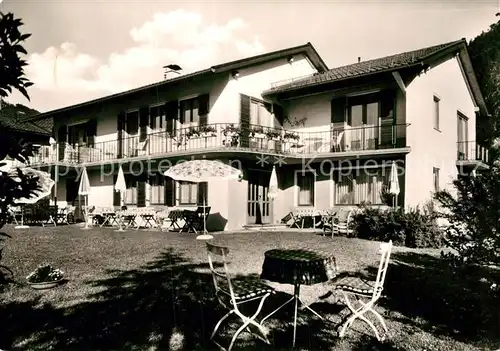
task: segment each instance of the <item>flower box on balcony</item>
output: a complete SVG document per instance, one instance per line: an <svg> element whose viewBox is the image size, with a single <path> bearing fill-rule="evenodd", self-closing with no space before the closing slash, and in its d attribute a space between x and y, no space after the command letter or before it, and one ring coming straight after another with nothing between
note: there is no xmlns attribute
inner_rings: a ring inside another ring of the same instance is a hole
<svg viewBox="0 0 500 351"><path fill-rule="evenodd" d="M254 133L253 135L252 133L252 138L259 139L263 139L267 136L263 133Z"/></svg>
<svg viewBox="0 0 500 351"><path fill-rule="evenodd" d="M216 136L216 134L217 130L212 126L205 125L201 125L198 130L201 136L204 137L211 137Z"/></svg>

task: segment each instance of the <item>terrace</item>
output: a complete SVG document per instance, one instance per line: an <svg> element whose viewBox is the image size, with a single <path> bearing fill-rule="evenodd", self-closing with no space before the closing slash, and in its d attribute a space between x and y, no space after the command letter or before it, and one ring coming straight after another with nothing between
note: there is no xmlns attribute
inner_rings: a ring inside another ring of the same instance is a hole
<svg viewBox="0 0 500 351"><path fill-rule="evenodd" d="M173 132L159 131L142 135L128 136L120 140L96 142L91 145L71 145L67 143L41 147L35 151L29 163L39 166L58 163L73 165L113 162L126 158L143 158L171 156L201 152L256 152L277 154L300 158L320 155L333 156L355 156L361 154L374 154L389 152L408 152L406 142L406 124L357 127L347 126L316 131L306 131L288 130L257 125L220 123L179 129Z"/></svg>

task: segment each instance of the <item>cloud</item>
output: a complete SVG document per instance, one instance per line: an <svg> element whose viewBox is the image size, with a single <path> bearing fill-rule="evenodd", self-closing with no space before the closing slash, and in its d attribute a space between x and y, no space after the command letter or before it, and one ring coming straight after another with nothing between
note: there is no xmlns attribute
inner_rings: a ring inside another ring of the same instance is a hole
<svg viewBox="0 0 500 351"><path fill-rule="evenodd" d="M27 77L36 84L29 91L32 98L32 106L43 111L70 105L93 98L122 91L161 80L163 76L163 66L170 63L178 63L183 69L183 74L188 73L227 61L261 53L264 49L258 38L249 36L245 22L239 18L234 18L223 24L205 24L200 14L183 10L178 10L166 13L157 13L151 19L139 26L131 29L129 33L135 45L120 52L112 52L104 60L80 51L74 43L66 42L57 47L49 47L44 52L31 54L28 58L29 65L26 70Z"/></svg>

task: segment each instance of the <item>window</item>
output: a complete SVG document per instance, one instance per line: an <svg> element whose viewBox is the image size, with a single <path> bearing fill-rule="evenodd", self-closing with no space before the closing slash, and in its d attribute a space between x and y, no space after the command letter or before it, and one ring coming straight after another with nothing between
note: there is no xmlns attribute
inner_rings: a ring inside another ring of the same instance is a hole
<svg viewBox="0 0 500 351"><path fill-rule="evenodd" d="M182 205L193 205L197 204L198 194L198 185L197 183L185 182L179 182L179 204Z"/></svg>
<svg viewBox="0 0 500 351"><path fill-rule="evenodd" d="M457 112L457 136L458 158L460 160L467 159L468 124L468 118L459 112Z"/></svg>
<svg viewBox="0 0 500 351"><path fill-rule="evenodd" d="M273 127L274 115L270 111L272 105L255 99L250 99L250 125L257 125L267 127Z"/></svg>
<svg viewBox="0 0 500 351"><path fill-rule="evenodd" d="M86 123L82 123L80 124L72 125L68 126L68 143L71 145L77 145L75 144L81 145L86 144L87 140L86 125Z"/></svg>
<svg viewBox="0 0 500 351"><path fill-rule="evenodd" d="M383 192L386 186L389 177L390 169L381 168L379 169L362 169L357 172L355 171L351 172L351 174L340 173L340 172L333 175L335 183L334 192L334 201L335 205L358 205L365 202L368 202L374 205L380 205L384 204Z"/></svg>
<svg viewBox="0 0 500 351"><path fill-rule="evenodd" d="M439 173L440 169L435 167L433 167L433 175L434 191L437 192L440 190L439 181Z"/></svg>
<svg viewBox="0 0 500 351"><path fill-rule="evenodd" d="M199 122L198 107L198 98L193 98L181 101L180 104L181 121L183 121L183 127L193 127L198 126Z"/></svg>
<svg viewBox="0 0 500 351"><path fill-rule="evenodd" d="M297 202L298 206L314 206L315 194L315 174L310 171L296 171L296 184L298 188L298 197Z"/></svg>
<svg viewBox="0 0 500 351"><path fill-rule="evenodd" d="M133 177L127 177L125 178L126 182L126 186L125 197L124 201L126 205L136 205L137 203L137 180Z"/></svg>
<svg viewBox="0 0 500 351"><path fill-rule="evenodd" d="M440 130L440 99L436 96L433 97L434 105L434 129L439 130Z"/></svg>
<svg viewBox="0 0 500 351"><path fill-rule="evenodd" d="M138 111L134 111L132 112L128 112L125 117L125 129L127 134L132 135L137 135L139 130L139 113Z"/></svg>
<svg viewBox="0 0 500 351"><path fill-rule="evenodd" d="M160 205L166 204L165 203L165 179L166 178L161 175L156 175L158 176L151 177L150 180L150 200L151 204Z"/></svg>
<svg viewBox="0 0 500 351"><path fill-rule="evenodd" d="M154 107L150 107L150 121L149 125L153 132L165 131L166 129L166 116L164 106L152 106Z"/></svg>

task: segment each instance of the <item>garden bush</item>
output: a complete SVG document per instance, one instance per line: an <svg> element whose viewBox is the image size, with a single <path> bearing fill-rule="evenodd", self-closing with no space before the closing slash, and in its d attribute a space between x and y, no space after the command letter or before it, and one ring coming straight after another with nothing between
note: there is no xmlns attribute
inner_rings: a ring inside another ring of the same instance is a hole
<svg viewBox="0 0 500 351"><path fill-rule="evenodd" d="M364 205L360 205L360 211L353 215L352 221L352 225L354 236L364 239L380 241L387 241L392 240L394 244L414 248L441 247L442 243L442 233L439 228L436 221L437 217L437 213L434 209L433 205L430 203L422 208L418 207L408 209L396 208L383 209Z"/></svg>

